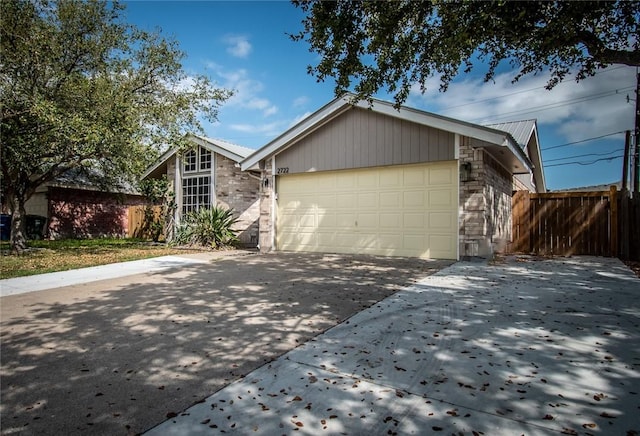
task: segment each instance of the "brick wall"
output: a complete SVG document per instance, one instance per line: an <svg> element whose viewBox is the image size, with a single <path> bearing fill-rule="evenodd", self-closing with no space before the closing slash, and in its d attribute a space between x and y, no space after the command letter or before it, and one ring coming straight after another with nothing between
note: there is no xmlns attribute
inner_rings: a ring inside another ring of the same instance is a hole
<svg viewBox="0 0 640 436"><path fill-rule="evenodd" d="M260 180L249 173L241 171L234 161L216 153L215 158L215 196L217 204L227 208L231 208L235 211L239 221L234 228L239 231L238 235L242 245L254 247L258 244L258 226L260 211L259 205L260 201L259 196Z"/></svg>
<svg viewBox="0 0 640 436"><path fill-rule="evenodd" d="M469 179L460 183L460 193L459 250L460 256L490 256L497 251L501 251L511 239L511 196L514 182L512 175L481 148L473 148L468 137L462 137L460 144L460 164L471 163L471 173Z"/></svg>
<svg viewBox="0 0 640 436"><path fill-rule="evenodd" d="M84 238L109 236L126 237L128 229L128 207L132 205L140 205L145 203L143 196L117 194L85 190L50 187L48 193L48 222L47 231L48 237L55 239L64 238Z"/></svg>

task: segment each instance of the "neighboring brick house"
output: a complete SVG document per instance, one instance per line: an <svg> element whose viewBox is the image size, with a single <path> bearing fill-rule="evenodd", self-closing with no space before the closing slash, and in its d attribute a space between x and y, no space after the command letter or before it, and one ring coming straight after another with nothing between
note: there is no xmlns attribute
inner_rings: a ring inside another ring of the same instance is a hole
<svg viewBox="0 0 640 436"><path fill-rule="evenodd" d="M126 237L128 229L128 210L129 206L146 204L144 198L129 187L125 187L108 192L99 188L88 176L73 169L53 181L45 184L37 189L35 194L28 200L25 206L27 215L41 216L47 218L43 237L51 239L74 238L90 238L110 236L117 237Z"/></svg>
<svg viewBox="0 0 640 436"><path fill-rule="evenodd" d="M195 147L182 154L175 148L169 150L143 174L143 179L166 177L175 194L176 208L174 219L177 224L184 213L204 207L218 205L234 210L239 221L235 227L242 245L256 247L258 238L259 198L260 177L251 172L241 171L239 163L255 150L220 140L191 135L190 139Z"/></svg>
<svg viewBox="0 0 640 436"><path fill-rule="evenodd" d="M546 190L535 121L508 123L486 127L404 107L397 110L391 103L375 100L351 104L349 95L331 102L288 130L241 162L242 170L261 171L260 220L259 246L262 251L276 250L349 253L453 259L468 256L488 256L503 249L511 239L511 198L514 190L525 189L538 193Z"/></svg>

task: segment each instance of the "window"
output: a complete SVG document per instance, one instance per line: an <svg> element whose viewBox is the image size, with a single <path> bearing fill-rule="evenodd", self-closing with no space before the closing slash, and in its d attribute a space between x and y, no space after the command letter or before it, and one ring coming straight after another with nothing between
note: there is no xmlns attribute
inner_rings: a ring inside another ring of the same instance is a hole
<svg viewBox="0 0 640 436"><path fill-rule="evenodd" d="M202 148L200 148L200 163L199 165L200 171L203 171L211 169L212 158L212 154L209 150Z"/></svg>
<svg viewBox="0 0 640 436"><path fill-rule="evenodd" d="M191 150L191 151L186 152L184 156L184 172L195 172L197 167L197 156L195 151Z"/></svg>
<svg viewBox="0 0 640 436"><path fill-rule="evenodd" d="M196 176L183 179L183 187L182 210L183 214L188 212L197 210L202 207L207 208L211 207L210 182L210 176Z"/></svg>
<svg viewBox="0 0 640 436"><path fill-rule="evenodd" d="M182 214L197 210L202 207L207 208L211 207L212 203L211 171L213 160L213 153L209 150L199 146L198 148L185 152L183 165L184 173L182 181Z"/></svg>

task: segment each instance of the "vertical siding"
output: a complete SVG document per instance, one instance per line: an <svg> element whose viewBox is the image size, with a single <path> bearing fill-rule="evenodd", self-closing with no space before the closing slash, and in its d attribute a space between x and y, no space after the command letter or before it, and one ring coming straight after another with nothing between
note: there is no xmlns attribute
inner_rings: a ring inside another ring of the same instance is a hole
<svg viewBox="0 0 640 436"><path fill-rule="evenodd" d="M454 160L454 134L359 108L355 108L346 112L310 134L279 154L276 161L278 168L288 168L288 173L296 173L312 171L322 171L442 161Z"/></svg>

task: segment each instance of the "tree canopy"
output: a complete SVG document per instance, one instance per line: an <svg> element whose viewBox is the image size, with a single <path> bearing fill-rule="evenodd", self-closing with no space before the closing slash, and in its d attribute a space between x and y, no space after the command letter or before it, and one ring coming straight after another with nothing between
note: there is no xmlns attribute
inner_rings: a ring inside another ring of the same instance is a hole
<svg viewBox="0 0 640 436"><path fill-rule="evenodd" d="M355 92L357 99L369 98L382 88L395 96L396 104L400 105L406 100L412 87L416 84L425 92L427 79L439 75L441 90L446 90L452 79L461 72L471 72L476 61L487 66L485 82L493 78L499 65L507 61L515 71L514 82L526 74L548 73L550 77L546 87L550 89L570 74L578 81L595 74L597 70L612 64L640 66L639 35L640 10L636 1L573 2L569 1L416 1L408 0L386 1L352 1L326 2L318 0L293 0L294 4L306 13L301 33L291 35L294 40L305 40L320 57L318 65L308 67L309 72L320 81L332 76L336 83L335 91L337 96L349 90Z"/></svg>
<svg viewBox="0 0 640 436"><path fill-rule="evenodd" d="M88 0L2 0L0 4L0 137L2 141L0 172L3 200L13 215L11 239L14 250L24 248L24 204L39 186L70 170L92 169L91 174L99 174L101 183L106 186L134 178L156 157L159 148L185 143L185 133L201 131L200 117L214 121L220 105L230 96L230 92L214 87L206 76L188 76L181 63L184 57L175 41L164 38L160 33L142 30L123 22L123 5L116 1Z"/></svg>

